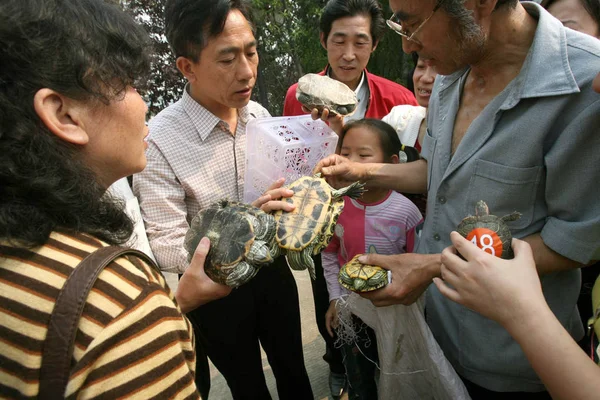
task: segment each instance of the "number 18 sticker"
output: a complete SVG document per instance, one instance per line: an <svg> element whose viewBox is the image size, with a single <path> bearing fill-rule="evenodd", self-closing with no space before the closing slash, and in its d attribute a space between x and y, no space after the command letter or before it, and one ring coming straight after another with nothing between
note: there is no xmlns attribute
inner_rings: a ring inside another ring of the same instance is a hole
<svg viewBox="0 0 600 400"><path fill-rule="evenodd" d="M466 239L470 241L477 246L483 250L494 256L501 257L503 250L503 244L499 237L498 237L497 233L487 228L475 228L467 235Z"/></svg>

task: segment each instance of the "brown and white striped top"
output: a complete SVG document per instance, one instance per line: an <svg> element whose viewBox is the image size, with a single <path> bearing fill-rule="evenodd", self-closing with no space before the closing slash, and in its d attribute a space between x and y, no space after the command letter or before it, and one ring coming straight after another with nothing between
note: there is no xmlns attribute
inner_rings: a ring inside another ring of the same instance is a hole
<svg viewBox="0 0 600 400"><path fill-rule="evenodd" d="M194 381L195 367L194 339L191 324L181 313L162 275L137 258L131 257L120 257L103 270L88 297L78 329L66 397L72 399L162 398L179 399L199 399ZM0 398L34 398L38 395L41 355L49 319L59 292L73 268L90 253L106 244L87 235L58 233L54 232L45 245L31 250L13 247L0 240Z"/></svg>

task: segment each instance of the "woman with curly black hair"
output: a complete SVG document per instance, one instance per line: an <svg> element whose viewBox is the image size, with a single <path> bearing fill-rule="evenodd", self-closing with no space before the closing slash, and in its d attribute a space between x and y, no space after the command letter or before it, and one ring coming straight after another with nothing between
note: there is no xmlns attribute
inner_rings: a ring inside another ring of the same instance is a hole
<svg viewBox="0 0 600 400"><path fill-rule="evenodd" d="M124 244L132 234L133 224L125 213L121 202L106 194L106 188L119 179L140 171L145 167L146 105L135 89L149 69L148 36L133 20L116 7L97 0L3 0L0 4L0 207L0 337L1 393L8 398L37 397L45 377L40 372L51 315L65 282L85 257L104 246ZM75 398L140 396L145 398L198 397L194 381L195 355L192 328L183 313L211 300L228 294L230 290L209 280L203 272L203 263L209 244L203 239L174 296L169 290L162 275L148 263L131 256L120 256L101 272L86 301L76 334L65 396Z"/></svg>

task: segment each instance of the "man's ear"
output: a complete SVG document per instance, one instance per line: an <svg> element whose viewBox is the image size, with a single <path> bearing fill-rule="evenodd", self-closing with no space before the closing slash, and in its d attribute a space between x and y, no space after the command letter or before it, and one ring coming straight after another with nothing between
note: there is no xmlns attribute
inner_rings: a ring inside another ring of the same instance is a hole
<svg viewBox="0 0 600 400"><path fill-rule="evenodd" d="M194 62L186 57L181 56L176 59L176 65L178 69L184 76L189 82L195 82L198 78L195 73L193 68Z"/></svg>
<svg viewBox="0 0 600 400"><path fill-rule="evenodd" d="M322 46L326 51L327 49L327 47L326 40L324 32L320 32L320 42Z"/></svg>
<svg viewBox="0 0 600 400"><path fill-rule="evenodd" d="M371 52L371 53L375 51L377 47L379 42L377 41L375 42L374 42Z"/></svg>
<svg viewBox="0 0 600 400"><path fill-rule="evenodd" d="M82 119L83 113L85 113L84 106L80 103L68 98L53 90L46 88L38 90L34 97L34 108L39 118L50 131L62 140L78 145L84 145L88 143L89 137L87 133Z"/></svg>

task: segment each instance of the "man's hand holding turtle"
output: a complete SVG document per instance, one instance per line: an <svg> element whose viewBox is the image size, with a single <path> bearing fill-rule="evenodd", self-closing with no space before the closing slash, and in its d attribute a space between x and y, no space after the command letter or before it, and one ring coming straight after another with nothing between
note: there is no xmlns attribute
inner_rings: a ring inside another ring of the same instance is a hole
<svg viewBox="0 0 600 400"><path fill-rule="evenodd" d="M335 154L333 154L321 160L315 168L314 173L320 172L330 185L335 188L339 188L347 186L352 183L358 181L363 182L368 182L370 174L370 170L378 164L367 164L350 161L348 158Z"/></svg>
<svg viewBox="0 0 600 400"><path fill-rule="evenodd" d="M440 263L440 255L423 255L415 253L404 253L406 254L389 255L369 254L359 258L359 261L365 264L376 265L392 272L391 282L383 288L372 292L367 292L360 295L368 299L376 306L387 306L395 304L409 305L417 301L431 283L433 278L439 275Z"/></svg>
<svg viewBox="0 0 600 400"><path fill-rule="evenodd" d="M280 178L269 187L264 194L252 203L252 206L259 208L266 213L270 213L274 211L281 210L289 212L294 210L295 206L292 204L280 199L292 197L293 195L293 191L283 187L286 178Z"/></svg>

